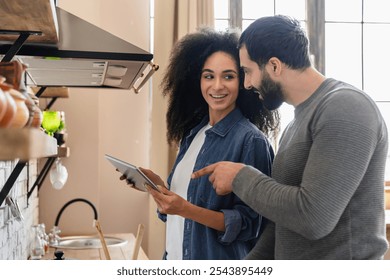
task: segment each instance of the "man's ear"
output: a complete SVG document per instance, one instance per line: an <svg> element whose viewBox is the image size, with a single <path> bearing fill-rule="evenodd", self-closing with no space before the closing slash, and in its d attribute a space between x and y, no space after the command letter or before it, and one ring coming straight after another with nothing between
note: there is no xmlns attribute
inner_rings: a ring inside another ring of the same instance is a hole
<svg viewBox="0 0 390 280"><path fill-rule="evenodd" d="M269 68L268 71L270 74L270 75L274 74L273 75L279 76L282 70L282 65L281 61L277 58L275 57L271 57L269 60L268 64Z"/></svg>

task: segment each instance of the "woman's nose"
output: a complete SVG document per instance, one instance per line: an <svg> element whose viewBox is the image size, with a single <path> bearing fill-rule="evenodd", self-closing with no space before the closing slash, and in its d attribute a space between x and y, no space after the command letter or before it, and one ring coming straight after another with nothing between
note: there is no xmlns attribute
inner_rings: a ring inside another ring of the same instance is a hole
<svg viewBox="0 0 390 280"><path fill-rule="evenodd" d="M214 86L213 84L214 89L220 89L224 87L223 82L220 78L216 78L215 80L214 78Z"/></svg>

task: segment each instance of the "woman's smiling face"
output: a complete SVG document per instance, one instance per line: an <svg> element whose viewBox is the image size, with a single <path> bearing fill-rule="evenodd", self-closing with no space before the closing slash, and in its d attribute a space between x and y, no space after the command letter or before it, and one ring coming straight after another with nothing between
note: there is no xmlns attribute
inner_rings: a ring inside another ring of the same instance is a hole
<svg viewBox="0 0 390 280"><path fill-rule="evenodd" d="M208 104L209 108L210 124L213 125L223 118L235 108L239 90L239 72L235 60L228 54L219 50L207 58L203 67L201 75L200 84L203 97Z"/></svg>

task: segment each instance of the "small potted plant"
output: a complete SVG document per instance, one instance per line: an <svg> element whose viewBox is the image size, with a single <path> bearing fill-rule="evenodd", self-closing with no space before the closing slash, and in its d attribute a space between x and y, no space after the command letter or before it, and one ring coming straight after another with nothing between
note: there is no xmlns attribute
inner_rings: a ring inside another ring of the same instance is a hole
<svg viewBox="0 0 390 280"><path fill-rule="evenodd" d="M45 129L46 133L53 137L57 139L57 142L58 146L62 146L66 141L67 134L65 128L65 121L64 112L56 111L45 111L44 110L43 115L42 127Z"/></svg>

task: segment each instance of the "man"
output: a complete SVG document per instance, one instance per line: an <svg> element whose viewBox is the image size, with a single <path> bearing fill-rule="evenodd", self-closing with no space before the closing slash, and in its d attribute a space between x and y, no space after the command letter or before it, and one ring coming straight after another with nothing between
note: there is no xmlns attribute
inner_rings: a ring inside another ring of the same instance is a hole
<svg viewBox="0 0 390 280"><path fill-rule="evenodd" d="M192 179L208 174L217 193L221 195L233 192L261 215L269 219L256 246L246 258L253 259L382 259L388 247L385 235L384 202L384 173L388 142L385 123L376 105L366 94L350 85L325 77L312 67L309 59L308 40L298 21L284 16L273 16L258 19L242 33L239 44L241 65L245 73L245 88L254 87L259 91L259 95L270 110L276 109L284 102L295 106L295 118L283 133L278 151L273 164L272 178L251 167L239 163L219 162L194 172Z"/></svg>

